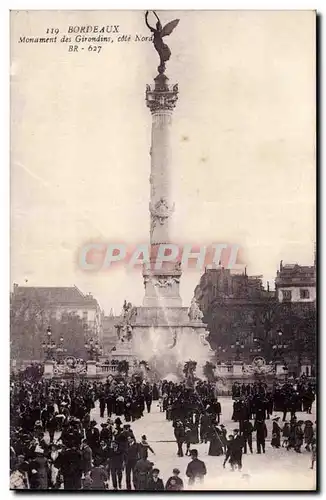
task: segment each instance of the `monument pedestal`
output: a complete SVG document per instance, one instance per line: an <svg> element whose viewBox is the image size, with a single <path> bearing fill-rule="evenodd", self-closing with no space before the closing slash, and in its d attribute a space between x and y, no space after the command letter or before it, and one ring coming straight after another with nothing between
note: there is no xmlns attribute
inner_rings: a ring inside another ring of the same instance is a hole
<svg viewBox="0 0 326 500"><path fill-rule="evenodd" d="M46 360L44 363L44 375L42 375L46 378L52 378L54 374L54 364L55 364L53 360Z"/></svg>
<svg viewBox="0 0 326 500"><path fill-rule="evenodd" d="M191 360L197 361L197 368L196 375L202 376L201 369L205 363L213 358L214 354L206 338L208 334L206 330L206 325L200 320L189 320L189 309L185 307L172 307L168 308L150 307L138 307L136 316L132 326L132 351L138 359L148 361L149 365L157 369L157 372L163 377L172 373L176 373L177 366L179 374L182 377L182 370L185 362Z"/></svg>
<svg viewBox="0 0 326 500"><path fill-rule="evenodd" d="M243 376L243 372L242 365L243 365L242 361L234 361L233 364L233 375L235 376L239 376L239 377Z"/></svg>
<svg viewBox="0 0 326 500"><path fill-rule="evenodd" d="M90 361L87 361L87 376L95 376L97 372L96 367L96 361L92 360L88 360Z"/></svg>

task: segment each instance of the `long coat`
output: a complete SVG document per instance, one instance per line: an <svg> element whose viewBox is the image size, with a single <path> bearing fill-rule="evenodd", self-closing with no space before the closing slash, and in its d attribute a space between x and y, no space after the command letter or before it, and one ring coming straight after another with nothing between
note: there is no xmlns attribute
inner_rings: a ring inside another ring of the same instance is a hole
<svg viewBox="0 0 326 500"><path fill-rule="evenodd" d="M91 470L92 466L92 450L90 446L88 445L84 445L81 450L82 469L85 474Z"/></svg>
<svg viewBox="0 0 326 500"><path fill-rule="evenodd" d="M222 435L221 431L217 427L212 425L210 429L209 436L210 443L208 453L208 455L213 456L219 456L224 454L223 447Z"/></svg>
<svg viewBox="0 0 326 500"><path fill-rule="evenodd" d="M164 485L162 479L158 478L157 477L157 481L155 481L152 477L150 478L149 478L146 489L148 491L160 491L164 490Z"/></svg>
<svg viewBox="0 0 326 500"><path fill-rule="evenodd" d="M50 475L47 459L43 456L38 456L30 462L30 483L31 489L42 490L48 490L48 482Z"/></svg>
<svg viewBox="0 0 326 500"><path fill-rule="evenodd" d="M273 422L272 435L271 446L276 447L280 447L281 442L281 430L277 422Z"/></svg>
<svg viewBox="0 0 326 500"><path fill-rule="evenodd" d="M149 480L149 474L152 469L152 463L150 462L146 459L141 459L137 461L137 462L134 469L135 487L136 490L146 490Z"/></svg>

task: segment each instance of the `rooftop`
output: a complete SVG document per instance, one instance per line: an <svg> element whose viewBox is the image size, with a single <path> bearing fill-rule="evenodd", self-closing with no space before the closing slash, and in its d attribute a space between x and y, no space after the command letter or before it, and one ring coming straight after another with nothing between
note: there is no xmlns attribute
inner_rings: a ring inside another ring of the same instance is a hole
<svg viewBox="0 0 326 500"><path fill-rule="evenodd" d="M290 264L282 265L282 262L280 268L277 272L277 275L275 281L275 286L294 285L299 285L297 286L305 285L309 285L314 286L316 283L316 268L313 266L302 266L298 264Z"/></svg>
<svg viewBox="0 0 326 500"><path fill-rule="evenodd" d="M95 308L99 305L96 299L90 294L83 294L75 285L71 287L38 287L20 286L15 283L13 293L15 298L28 299L32 300L35 299L42 300L53 305L67 305L87 307Z"/></svg>

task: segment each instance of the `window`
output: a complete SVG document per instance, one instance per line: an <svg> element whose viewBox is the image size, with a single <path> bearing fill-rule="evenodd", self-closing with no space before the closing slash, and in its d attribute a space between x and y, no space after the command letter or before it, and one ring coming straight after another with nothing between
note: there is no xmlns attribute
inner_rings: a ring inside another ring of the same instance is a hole
<svg viewBox="0 0 326 500"><path fill-rule="evenodd" d="M300 299L309 299L310 296L309 291L308 289L300 289Z"/></svg>
<svg viewBox="0 0 326 500"><path fill-rule="evenodd" d="M88 321L88 311L84 311L83 314L83 321L86 322Z"/></svg>
<svg viewBox="0 0 326 500"><path fill-rule="evenodd" d="M292 297L292 291L290 290L282 290L283 300L284 301L291 301Z"/></svg>

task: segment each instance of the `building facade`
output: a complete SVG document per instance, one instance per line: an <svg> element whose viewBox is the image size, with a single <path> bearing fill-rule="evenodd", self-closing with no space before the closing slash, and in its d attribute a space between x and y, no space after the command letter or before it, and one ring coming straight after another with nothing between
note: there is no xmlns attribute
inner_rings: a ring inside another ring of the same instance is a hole
<svg viewBox="0 0 326 500"><path fill-rule="evenodd" d="M275 286L277 298L279 302L300 302L305 303L314 302L316 299L316 270L315 266L301 266L297 264L289 264L283 265L282 260L275 280Z"/></svg>
<svg viewBox="0 0 326 500"><path fill-rule="evenodd" d="M91 293L83 294L75 285L71 287L36 287L20 286L14 283L12 299L22 302L24 301L28 303L38 305L44 309L49 319L49 323L53 319L60 321L66 315L76 315L81 319L89 335L101 341L102 337L102 312L98 301L93 297Z"/></svg>
<svg viewBox="0 0 326 500"><path fill-rule="evenodd" d="M103 316L102 323L102 340L103 354L103 358L107 358L111 355L112 351L116 346L118 342L118 338L117 331L115 325L120 321L120 316L115 316L111 310L109 316Z"/></svg>
<svg viewBox="0 0 326 500"><path fill-rule="evenodd" d="M217 269L207 269L201 278L199 283L195 290L195 297L204 315L204 322L207 323L210 334L209 340L220 360L225 361L237 359L244 359L251 360L260 352L254 339L263 338L271 332L270 319L270 311L274 309L276 304L275 292L264 289L261 276L248 276L246 272L241 274L233 274L230 269L219 268Z"/></svg>

